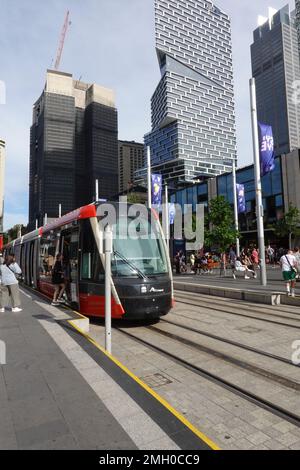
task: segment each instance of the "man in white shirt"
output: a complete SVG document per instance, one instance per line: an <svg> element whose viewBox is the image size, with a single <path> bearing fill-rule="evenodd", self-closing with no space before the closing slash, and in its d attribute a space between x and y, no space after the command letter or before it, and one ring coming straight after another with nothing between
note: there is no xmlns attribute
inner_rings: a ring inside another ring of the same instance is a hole
<svg viewBox="0 0 300 470"><path fill-rule="evenodd" d="M297 270L297 261L295 256L294 255L292 250L289 250L287 254L287 255L282 256L280 260L280 264L282 269L283 277L286 282L287 294L290 296L295 297L296 278Z"/></svg>

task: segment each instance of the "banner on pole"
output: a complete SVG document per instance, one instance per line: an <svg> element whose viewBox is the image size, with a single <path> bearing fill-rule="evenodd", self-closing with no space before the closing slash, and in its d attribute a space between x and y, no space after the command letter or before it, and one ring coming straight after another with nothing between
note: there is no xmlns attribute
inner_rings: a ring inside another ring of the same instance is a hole
<svg viewBox="0 0 300 470"><path fill-rule="evenodd" d="M170 225L174 225L175 218L176 214L176 210L175 205L174 203L170 203L169 206L169 219Z"/></svg>
<svg viewBox="0 0 300 470"><path fill-rule="evenodd" d="M267 174L271 172L275 169L275 162L274 141L272 127L268 125L262 123L258 123L259 129L259 136L260 156L261 176L265 176Z"/></svg>
<svg viewBox="0 0 300 470"><path fill-rule="evenodd" d="M237 196L238 206L238 213L245 213L246 211L246 207L245 190L245 186L241 184L237 184L236 187Z"/></svg>
<svg viewBox="0 0 300 470"><path fill-rule="evenodd" d="M163 183L162 175L158 174L152 174L152 204L158 206L160 206L162 202L162 181Z"/></svg>

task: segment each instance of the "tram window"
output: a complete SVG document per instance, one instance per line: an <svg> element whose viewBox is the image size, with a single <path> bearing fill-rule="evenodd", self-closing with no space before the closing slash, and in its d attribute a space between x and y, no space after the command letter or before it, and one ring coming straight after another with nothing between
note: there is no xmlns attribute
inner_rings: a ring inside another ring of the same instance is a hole
<svg viewBox="0 0 300 470"><path fill-rule="evenodd" d="M89 220L84 220L82 223L82 245L81 249L82 254L81 259L81 280L88 280L92 282L98 282L104 280L104 271L103 267L98 251L94 237Z"/></svg>
<svg viewBox="0 0 300 470"><path fill-rule="evenodd" d="M90 279L92 278L91 263L91 253L83 253L82 258L82 279Z"/></svg>
<svg viewBox="0 0 300 470"><path fill-rule="evenodd" d="M40 272L41 276L47 276L51 275L52 269L54 265L58 238L57 238L56 234L47 234L41 239L40 250Z"/></svg>

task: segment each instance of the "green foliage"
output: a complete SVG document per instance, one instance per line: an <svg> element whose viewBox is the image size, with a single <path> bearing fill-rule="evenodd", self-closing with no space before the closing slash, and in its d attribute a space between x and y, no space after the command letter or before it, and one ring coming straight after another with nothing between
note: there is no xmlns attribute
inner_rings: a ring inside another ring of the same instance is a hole
<svg viewBox="0 0 300 470"><path fill-rule="evenodd" d="M227 251L232 244L235 244L236 240L239 236L239 232L235 230L234 213L229 203L222 195L214 199L210 202L209 211L206 222L207 227L210 227L205 230L205 245L213 247L219 247L222 252Z"/></svg>
<svg viewBox="0 0 300 470"><path fill-rule="evenodd" d="M21 230L21 234L22 236L26 234L27 232L27 227L26 227L23 225L15 225L15 226L8 230L4 235L4 243L7 243L16 239L17 237L18 239L19 230Z"/></svg>
<svg viewBox="0 0 300 470"><path fill-rule="evenodd" d="M145 199L140 195L132 192L127 195L127 200L129 204L143 204L145 203Z"/></svg>
<svg viewBox="0 0 300 470"><path fill-rule="evenodd" d="M288 212L283 216L284 217L277 222L274 228L275 233L278 237L282 238L289 237L289 248L292 249L292 238L295 237L300 236L300 212L294 205L290 204Z"/></svg>

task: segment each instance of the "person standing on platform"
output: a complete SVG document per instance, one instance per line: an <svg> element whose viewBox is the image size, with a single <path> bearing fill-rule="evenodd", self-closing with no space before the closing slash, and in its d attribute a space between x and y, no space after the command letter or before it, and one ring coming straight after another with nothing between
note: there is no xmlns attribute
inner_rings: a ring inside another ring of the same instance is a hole
<svg viewBox="0 0 300 470"><path fill-rule="evenodd" d="M190 257L191 272L194 272L195 268L195 263L196 259L194 254L192 253Z"/></svg>
<svg viewBox="0 0 300 470"><path fill-rule="evenodd" d="M233 276L234 276L235 264L235 263L237 259L237 255L233 247L231 245L229 253L229 261L232 271Z"/></svg>
<svg viewBox="0 0 300 470"><path fill-rule="evenodd" d="M290 296L295 297L296 278L297 272L297 262L296 258L293 254L293 250L289 250L286 255L282 256L280 260L280 263L282 270L284 280L286 283L287 294Z"/></svg>
<svg viewBox="0 0 300 470"><path fill-rule="evenodd" d="M62 260L63 258L61 254L57 254L55 263L52 272L52 283L55 287L55 289L52 304L54 306L58 306L61 302L62 304L63 300L62 297L65 291L66 286L65 284L63 272L63 267Z"/></svg>
<svg viewBox="0 0 300 470"><path fill-rule="evenodd" d="M9 255L5 257L4 263L0 267L1 294L0 297L0 313L5 313L6 300L8 295L10 296L12 308L12 313L22 312L19 290L19 285L17 277L22 274L22 272L18 264L14 261L14 256Z"/></svg>
<svg viewBox="0 0 300 470"><path fill-rule="evenodd" d="M259 255L258 251L254 245L251 255L251 259L253 267L253 270L256 272L259 267Z"/></svg>
<svg viewBox="0 0 300 470"><path fill-rule="evenodd" d="M296 263L297 273L298 271L297 279L299 279L300 271L300 251L299 247L296 247L294 253L294 255L296 259Z"/></svg>

